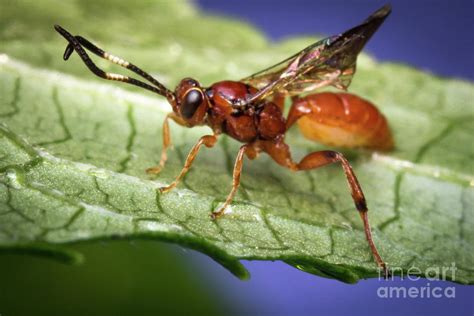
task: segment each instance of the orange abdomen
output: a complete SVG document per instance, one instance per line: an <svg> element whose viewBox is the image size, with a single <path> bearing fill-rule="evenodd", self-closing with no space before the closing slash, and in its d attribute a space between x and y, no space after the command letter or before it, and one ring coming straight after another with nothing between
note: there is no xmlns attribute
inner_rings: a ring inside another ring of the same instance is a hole
<svg viewBox="0 0 474 316"><path fill-rule="evenodd" d="M293 107L298 110L299 114L298 124L301 131L304 136L310 139L329 145L345 147L362 147L380 150L389 150L393 148L393 139L386 119L380 111L370 102L352 94L325 92L306 96L302 98L298 98L294 100Z"/></svg>

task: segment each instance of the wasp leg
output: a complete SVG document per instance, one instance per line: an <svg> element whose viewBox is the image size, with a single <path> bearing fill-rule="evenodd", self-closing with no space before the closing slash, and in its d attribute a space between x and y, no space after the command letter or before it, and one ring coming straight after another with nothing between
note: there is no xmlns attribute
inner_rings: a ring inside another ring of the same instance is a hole
<svg viewBox="0 0 474 316"><path fill-rule="evenodd" d="M386 277L389 275L386 263L382 259L373 240L370 226L368 218L368 210L364 194L355 174L354 173L350 164L347 160L341 153L333 151L320 151L311 153L304 157L299 163L295 163L292 159L288 145L281 140L277 141L266 141L259 144L263 151L267 152L277 163L292 170L297 171L316 169L334 163L341 163L344 172L351 191L352 198L356 208L363 222L365 235L374 258L377 264L383 271Z"/></svg>
<svg viewBox="0 0 474 316"><path fill-rule="evenodd" d="M164 167L167 160L167 152L168 148L172 145L171 140L169 126L169 119L171 119L180 125L184 124L180 118L174 113L168 113L165 118L162 129L163 144L160 161L157 166L146 169L146 173L155 175L161 172Z"/></svg>
<svg viewBox="0 0 474 316"><path fill-rule="evenodd" d="M205 144L204 145L209 148L213 147L217 141L217 135L205 135L207 136L202 136L199 140L193 147L189 153L187 157L183 168L180 173L176 178L170 185L163 187L159 189L161 193L165 193L173 189L186 174L189 170L200 149L201 145Z"/></svg>
<svg viewBox="0 0 474 316"><path fill-rule="evenodd" d="M233 171L233 176L232 187L231 191L228 195L222 207L216 211L210 214L212 219L216 219L223 215L226 208L232 201L235 195L240 184L240 179L243 165L244 155L246 152L250 159L255 158L256 154L250 144L246 144L241 146L236 158Z"/></svg>
<svg viewBox="0 0 474 316"><path fill-rule="evenodd" d="M368 210L366 201L364 194L356 176L350 164L347 160L341 153L333 151L322 151L316 152L310 154L305 157L297 164L298 170L306 170L315 169L330 164L340 162L341 164L351 191L351 195L357 210L363 222L365 235L374 258L378 266L383 269L385 275L387 275L387 267L380 255L373 240L370 225L368 218Z"/></svg>

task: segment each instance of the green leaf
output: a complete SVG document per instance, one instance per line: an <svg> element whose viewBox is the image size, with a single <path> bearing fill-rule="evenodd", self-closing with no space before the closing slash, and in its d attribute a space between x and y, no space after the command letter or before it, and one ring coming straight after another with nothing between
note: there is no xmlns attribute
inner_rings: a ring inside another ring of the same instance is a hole
<svg viewBox="0 0 474 316"><path fill-rule="evenodd" d="M310 172L293 173L278 166L263 154L257 161L245 161L243 181L230 213L217 221L211 221L208 214L225 200L231 185L231 170L239 143L222 136L216 148L202 150L186 180L174 191L161 195L155 189L171 181L180 171L187 152L198 137L210 132L206 127L189 129L172 126L174 149L170 154L169 164L156 180L150 179L143 170L158 163L161 144L161 123L169 108L162 98L142 92L128 92L119 84L98 82L75 56L66 64L61 59L66 43L52 30L52 24L57 23L96 42L109 51L148 69L172 88L181 77L194 76L206 84L225 79L237 79L275 62L311 43L314 39L303 38L272 45L248 26L240 23L201 15L185 2L142 2L133 5L84 2L80 4L46 1L35 4L18 1L6 6L0 17L0 36L4 55L0 55L0 250L30 252L72 260L78 255L65 252L63 247L75 242L121 238L140 238L165 240L205 252L240 278L249 277L239 260L282 260L304 271L349 282L378 275L340 167L333 166ZM395 137L396 150L387 154L364 151L345 151L354 167L366 194L376 243L382 255L392 268L407 270L413 265L423 272L456 264L457 274L445 276L454 282L474 284L473 232L474 184L472 135L474 131L473 84L464 81L443 79L398 64L378 63L366 56L360 56L357 76L349 90L375 102L388 118ZM324 147L304 139L295 128L286 137L296 158ZM100 65L107 69L112 66L101 60ZM36 10L26 6L41 6Z"/></svg>

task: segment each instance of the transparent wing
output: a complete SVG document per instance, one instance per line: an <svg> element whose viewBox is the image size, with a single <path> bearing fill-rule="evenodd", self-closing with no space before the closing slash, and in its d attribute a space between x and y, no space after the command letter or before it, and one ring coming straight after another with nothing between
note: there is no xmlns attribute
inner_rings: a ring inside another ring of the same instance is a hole
<svg viewBox="0 0 474 316"><path fill-rule="evenodd" d="M356 58L367 42L391 12L391 7L386 5L372 14L361 24L341 34L326 38L311 45L287 59L275 65L241 80L260 90L242 101L235 105L245 105L267 97L276 91L288 95L296 95L329 85L345 90L350 84L356 69Z"/></svg>

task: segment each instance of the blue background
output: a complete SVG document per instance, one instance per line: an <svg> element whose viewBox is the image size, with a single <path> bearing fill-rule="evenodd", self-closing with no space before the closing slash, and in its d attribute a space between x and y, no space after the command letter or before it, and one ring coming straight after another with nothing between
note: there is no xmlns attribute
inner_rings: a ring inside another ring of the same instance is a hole
<svg viewBox="0 0 474 316"><path fill-rule="evenodd" d="M442 76L459 77L474 80L474 25L472 21L474 17L474 0L454 0L450 1L428 0L407 1L406 0L392 1L392 12L390 16L366 46L366 50L380 60L395 61L406 63ZM251 1L247 0L239 1L198 0L197 5L205 11L244 20L257 27L271 39L276 41L290 36L307 35L330 35L337 34L361 22L378 8L389 2L385 1L351 0L347 1L335 0L323 0Z"/></svg>
<svg viewBox="0 0 474 316"><path fill-rule="evenodd" d="M424 299L381 299L377 297L377 289L381 286L426 286L427 281L391 281L387 283L373 279L360 282L356 285L349 285L303 273L280 262L243 262L252 274L252 280L245 282L240 281L206 257L194 253L191 259L197 262L202 272L209 276L212 287L223 293L223 299L235 307L238 314L248 313L266 315L365 315L378 313L382 315L474 315L474 288L446 282L431 282L431 286L456 286L456 299ZM381 61L394 61L411 65L438 75L474 80L474 40L473 31L474 1L420 1L392 1L393 13L366 47L367 51ZM276 1L236 1L198 0L197 4L204 12L232 17L249 22L261 30L271 39L277 41L286 37L302 35L337 34L357 24L385 3L381 1L304 1L300 0ZM183 252L184 259L189 260L189 252Z"/></svg>

